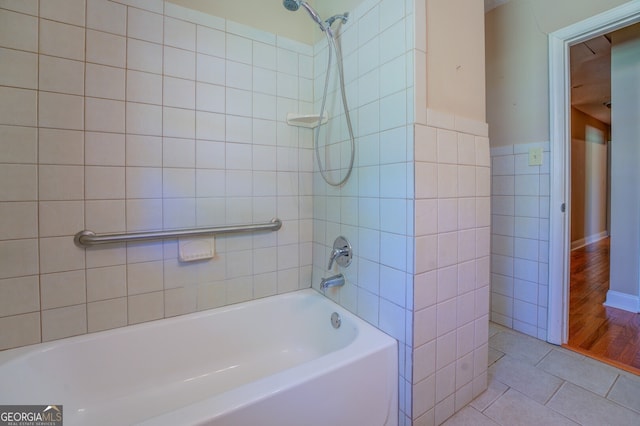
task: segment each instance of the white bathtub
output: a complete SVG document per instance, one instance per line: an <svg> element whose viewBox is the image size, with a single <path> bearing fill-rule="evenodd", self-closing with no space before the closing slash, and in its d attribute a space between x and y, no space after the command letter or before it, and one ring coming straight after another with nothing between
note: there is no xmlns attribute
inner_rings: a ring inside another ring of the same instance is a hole
<svg viewBox="0 0 640 426"><path fill-rule="evenodd" d="M0 404L63 404L64 425L122 425L126 424L169 425L203 424L236 426L275 425L397 425L397 352L396 341L348 312L313 290L309 289L189 315L0 352ZM332 327L330 317L333 312L339 312L343 323L337 330Z"/></svg>

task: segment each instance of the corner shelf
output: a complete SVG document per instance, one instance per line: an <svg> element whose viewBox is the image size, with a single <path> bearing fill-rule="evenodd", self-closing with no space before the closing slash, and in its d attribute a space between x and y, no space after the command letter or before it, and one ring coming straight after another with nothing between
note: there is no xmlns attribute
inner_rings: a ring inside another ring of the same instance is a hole
<svg viewBox="0 0 640 426"><path fill-rule="evenodd" d="M308 128L314 128L321 124L327 123L328 119L328 112L325 110L321 120L320 114L305 114L287 113L287 124L291 126L303 127Z"/></svg>

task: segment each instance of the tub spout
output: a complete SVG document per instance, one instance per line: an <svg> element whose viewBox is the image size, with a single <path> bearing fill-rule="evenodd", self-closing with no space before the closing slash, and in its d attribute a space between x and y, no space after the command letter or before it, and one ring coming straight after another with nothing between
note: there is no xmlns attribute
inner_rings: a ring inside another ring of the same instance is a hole
<svg viewBox="0 0 640 426"><path fill-rule="evenodd" d="M327 278L322 278L321 280L320 287L322 290L326 290L327 288L334 287L342 286L345 284L345 280L344 275L340 273L340 274L335 275Z"/></svg>

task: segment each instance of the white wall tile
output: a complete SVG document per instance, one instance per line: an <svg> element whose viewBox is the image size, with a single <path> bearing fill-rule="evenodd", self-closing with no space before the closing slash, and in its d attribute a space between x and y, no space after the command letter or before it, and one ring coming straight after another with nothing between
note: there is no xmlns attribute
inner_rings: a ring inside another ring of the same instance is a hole
<svg viewBox="0 0 640 426"><path fill-rule="evenodd" d="M226 65L226 86L241 89L251 89L253 81L252 72L252 66L242 63L227 60ZM297 80L288 80L285 82L292 87L281 88L289 93L290 93L295 91L297 96ZM280 73L277 77L278 87L278 94L282 96L280 91L281 87Z"/></svg>
<svg viewBox="0 0 640 426"><path fill-rule="evenodd" d="M84 270L72 271L40 275L40 288L42 300L42 309L50 309L81 304L86 302L86 283Z"/></svg>
<svg viewBox="0 0 640 426"><path fill-rule="evenodd" d="M166 197L163 201L163 226L166 228L176 228L191 227L195 226L195 198L166 199Z"/></svg>
<svg viewBox="0 0 640 426"><path fill-rule="evenodd" d="M443 164L438 164L437 169L438 170L437 185L438 197L442 198L457 197L458 193L458 180L457 167L453 165Z"/></svg>
<svg viewBox="0 0 640 426"><path fill-rule="evenodd" d="M164 57L163 66L164 74L169 76L192 80L195 80L196 76L196 59L195 54L196 53L180 49L164 46Z"/></svg>
<svg viewBox="0 0 640 426"><path fill-rule="evenodd" d="M86 130L100 132L125 133L125 102L113 100L85 97L85 104L86 113L85 126Z"/></svg>
<svg viewBox="0 0 640 426"><path fill-rule="evenodd" d="M115 35L99 31L87 30L86 35L86 60L93 63L112 66L121 68L125 67L127 56L127 41L125 37Z"/></svg>
<svg viewBox="0 0 640 426"><path fill-rule="evenodd" d="M202 141L197 139L196 144L196 168L213 168L224 169L225 165L225 146L224 142ZM202 113L198 113L199 116Z"/></svg>
<svg viewBox="0 0 640 426"><path fill-rule="evenodd" d="M95 268L87 269L86 275L87 285L87 301L90 302L101 300L111 299L125 296L127 284L126 273L126 267L122 265L102 268Z"/></svg>
<svg viewBox="0 0 640 426"><path fill-rule="evenodd" d="M178 167L195 168L195 142L193 139L163 138L163 167Z"/></svg>
<svg viewBox="0 0 640 426"><path fill-rule="evenodd" d="M515 194L521 196L536 196L540 195L540 184L539 175L516 175L515 178Z"/></svg>
<svg viewBox="0 0 640 426"><path fill-rule="evenodd" d="M0 201L34 201L38 199L38 182L37 184L38 175L37 166L33 165L11 164L0 164Z"/></svg>
<svg viewBox="0 0 640 426"><path fill-rule="evenodd" d="M103 31L120 35L127 35L127 8L123 5L113 2L105 0L87 0L87 28ZM129 9L129 19L131 19L131 15L135 13L138 9Z"/></svg>
<svg viewBox="0 0 640 426"><path fill-rule="evenodd" d="M46 342L76 335L87 333L86 304L72 306L42 311L42 340Z"/></svg>
<svg viewBox="0 0 640 426"><path fill-rule="evenodd" d="M37 203L33 202L0 202L0 240L5 240L29 238L36 238L38 235L38 218Z"/></svg>
<svg viewBox="0 0 640 426"><path fill-rule="evenodd" d="M128 318L129 324L133 324L164 318L164 291L130 296L128 299Z"/></svg>
<svg viewBox="0 0 640 426"><path fill-rule="evenodd" d="M85 26L85 0L60 0L55 2L44 2L40 5L39 14L41 18L57 21L78 26Z"/></svg>
<svg viewBox="0 0 640 426"><path fill-rule="evenodd" d="M39 312L0 318L0 327L7 331L0 336L0 348L6 349L23 346L40 342L40 338L41 334L40 329L40 312Z"/></svg>
<svg viewBox="0 0 640 426"><path fill-rule="evenodd" d="M85 165L115 166L125 166L125 135L113 133L85 132Z"/></svg>
<svg viewBox="0 0 640 426"><path fill-rule="evenodd" d="M226 50L226 36L225 32L199 25L197 27L197 52L219 57L224 59Z"/></svg>
<svg viewBox="0 0 640 426"><path fill-rule="evenodd" d="M93 97L120 100L125 100L125 71L124 69L86 63L86 86L85 95Z"/></svg>
<svg viewBox="0 0 640 426"><path fill-rule="evenodd" d="M31 127L11 126L6 126L0 125L0 163L15 163L20 164L29 163L33 164L37 162L38 152L38 134L37 129Z"/></svg>
<svg viewBox="0 0 640 426"><path fill-rule="evenodd" d="M40 238L39 242L40 246L40 269L41 273L46 273L68 271L82 269L85 267L84 249L76 247L71 236L63 237Z"/></svg>
<svg viewBox="0 0 640 426"><path fill-rule="evenodd" d="M162 15L135 8L128 8L127 33L128 37L160 44L163 42L163 29L164 21Z"/></svg>
<svg viewBox="0 0 640 426"><path fill-rule="evenodd" d="M22 239L18 240L0 241L0 278L10 278L31 275L39 274L38 251L38 239Z"/></svg>
<svg viewBox="0 0 640 426"><path fill-rule="evenodd" d="M129 166L154 167L160 167L162 164L162 138L153 136L127 135L126 138L126 165Z"/></svg>
<svg viewBox="0 0 640 426"><path fill-rule="evenodd" d="M84 205L82 201L48 201L39 203L39 237L51 237L58 236L73 235L84 228Z"/></svg>
<svg viewBox="0 0 640 426"><path fill-rule="evenodd" d="M129 69L159 74L162 74L163 70L163 50L162 45L129 38L127 41L127 68Z"/></svg>
<svg viewBox="0 0 640 426"><path fill-rule="evenodd" d="M231 34L227 34L226 41L226 51L227 59L231 61L241 62L247 64L251 64L253 56L252 51L252 43L250 39Z"/></svg>
<svg viewBox="0 0 640 426"><path fill-rule="evenodd" d="M168 107L163 107L163 118L162 122L163 126L163 135L168 137L187 138L195 138L196 134L195 117L196 116L195 111Z"/></svg>
<svg viewBox="0 0 640 426"><path fill-rule="evenodd" d="M85 199L125 199L125 167L120 167L87 166L85 169Z"/></svg>
<svg viewBox="0 0 640 426"><path fill-rule="evenodd" d="M139 103L127 102L126 107L126 134L157 136L161 136L163 132L163 110L161 106L144 104Z"/></svg>
<svg viewBox="0 0 640 426"><path fill-rule="evenodd" d="M195 81L169 77L164 77L163 82L163 89L162 93L163 101L163 105L173 107L189 109L195 109L195 98L196 96Z"/></svg>
<svg viewBox="0 0 640 426"><path fill-rule="evenodd" d="M226 137L227 125L224 115L209 112L197 111L196 114L196 137L199 139L213 140L217 141L234 140L237 138L231 137ZM243 131L238 129L238 133ZM245 127L244 132L248 131ZM248 129L249 133L252 129ZM246 136L242 139L246 140Z"/></svg>
<svg viewBox="0 0 640 426"><path fill-rule="evenodd" d="M0 280L0 317L3 317L39 311L40 306L39 283L37 276L15 278Z"/></svg>
<svg viewBox="0 0 640 426"><path fill-rule="evenodd" d="M24 126L35 126L37 121L37 92L33 90L20 89L5 87L0 87L0 124Z"/></svg>
<svg viewBox="0 0 640 426"><path fill-rule="evenodd" d="M194 51L196 50L196 25L192 23L169 17L164 17L164 44L173 47Z"/></svg>
<svg viewBox="0 0 640 426"><path fill-rule="evenodd" d="M69 94L80 95L84 95L84 64L79 61L42 55L39 55L39 89L41 90Z"/></svg>
<svg viewBox="0 0 640 426"><path fill-rule="evenodd" d="M81 61L85 59L85 36L83 28L58 22L51 21L46 19L40 19L39 48L39 52L43 54ZM87 47L91 46L87 41Z"/></svg>
<svg viewBox="0 0 640 426"><path fill-rule="evenodd" d="M126 227L127 231L157 230L162 229L163 223L163 206L162 199L129 199L126 203Z"/></svg>
<svg viewBox="0 0 640 426"><path fill-rule="evenodd" d="M46 127L63 129L84 130L84 98L80 96L65 95L61 94L43 92L39 92L38 113L38 123L40 127Z"/></svg>
<svg viewBox="0 0 640 426"><path fill-rule="evenodd" d="M163 171L163 198L172 198L195 197L195 171L188 169L164 168Z"/></svg>
<svg viewBox="0 0 640 426"><path fill-rule="evenodd" d="M88 333L99 331L111 329L127 325L127 298L122 298L93 302L87 304Z"/></svg>
<svg viewBox="0 0 640 426"><path fill-rule="evenodd" d="M0 85L12 86L21 88L36 89L38 86L38 56L34 53L20 51L16 50L0 48Z"/></svg>
<svg viewBox="0 0 640 426"><path fill-rule="evenodd" d="M226 79L226 65L224 59L206 55L198 54L197 57L197 80L203 82L220 85L225 85Z"/></svg>
<svg viewBox="0 0 640 426"><path fill-rule="evenodd" d="M214 112L221 113L225 113L225 88L222 86L197 82L195 92L196 100L196 109L202 111Z"/></svg>
<svg viewBox="0 0 640 426"><path fill-rule="evenodd" d="M456 231L458 228L458 199L440 199L437 204L437 230L439 233Z"/></svg>
<svg viewBox="0 0 640 426"><path fill-rule="evenodd" d="M38 52L38 19L34 16L29 16L21 13L17 13L3 9L0 12L0 45L9 48L34 52Z"/></svg>
<svg viewBox="0 0 640 426"><path fill-rule="evenodd" d="M126 194L127 198L162 198L162 168L138 167L127 167L126 172Z"/></svg>
<svg viewBox="0 0 640 426"><path fill-rule="evenodd" d="M87 229L92 230L97 233L111 233L124 232L126 228L125 223L125 200L91 200L85 202L85 221Z"/></svg>
<svg viewBox="0 0 640 426"><path fill-rule="evenodd" d="M407 196L406 191L407 167L405 163L398 163L400 164L384 165L380 167L380 197L397 198L404 198Z"/></svg>

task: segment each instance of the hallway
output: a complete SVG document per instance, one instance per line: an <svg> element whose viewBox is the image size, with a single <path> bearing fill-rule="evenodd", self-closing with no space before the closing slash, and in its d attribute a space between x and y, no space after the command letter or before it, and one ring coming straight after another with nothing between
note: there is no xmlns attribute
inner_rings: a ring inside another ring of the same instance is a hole
<svg viewBox="0 0 640 426"><path fill-rule="evenodd" d="M568 348L613 365L640 374L640 315L614 308L604 307L609 282L609 257L610 237L571 252L570 304Z"/></svg>

